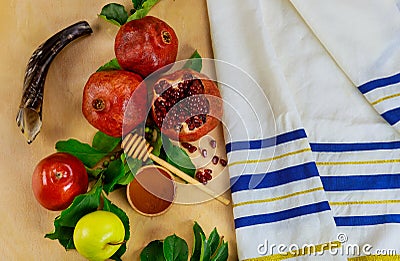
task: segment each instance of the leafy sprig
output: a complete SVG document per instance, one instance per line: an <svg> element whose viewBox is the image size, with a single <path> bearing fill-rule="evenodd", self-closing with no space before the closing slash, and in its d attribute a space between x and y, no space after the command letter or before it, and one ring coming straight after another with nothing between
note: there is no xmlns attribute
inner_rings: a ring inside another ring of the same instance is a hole
<svg viewBox="0 0 400 261"><path fill-rule="evenodd" d="M190 261L223 261L227 260L228 256L228 243L223 241L223 236L219 235L215 227L207 239L202 229L196 221L193 227L194 237L194 243L193 252Z"/></svg>
<svg viewBox="0 0 400 261"><path fill-rule="evenodd" d="M193 227L194 239L194 244L192 253L189 261L226 261L228 258L228 243L224 241L223 236L220 236L215 228L210 234L208 238L206 238L205 234L199 224L195 222ZM187 261L189 256L188 246L185 240L174 234L167 237L163 240L155 240L149 243L142 251L140 255L140 261Z"/></svg>
<svg viewBox="0 0 400 261"><path fill-rule="evenodd" d="M128 15L128 13L123 5L116 3L112 3L108 4L103 7L99 16L109 22L115 25L120 26L130 21L138 19L145 17L153 6L159 2L159 0L132 0L133 8Z"/></svg>

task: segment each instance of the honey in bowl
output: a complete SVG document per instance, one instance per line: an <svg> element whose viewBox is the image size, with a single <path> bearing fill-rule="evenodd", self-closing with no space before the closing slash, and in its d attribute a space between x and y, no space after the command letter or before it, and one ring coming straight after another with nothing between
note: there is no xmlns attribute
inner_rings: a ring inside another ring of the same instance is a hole
<svg viewBox="0 0 400 261"><path fill-rule="evenodd" d="M173 177L168 170L160 166L152 165L146 166L139 169L134 179L127 187L127 195L128 201L132 208L143 215L150 216L156 216L165 213L170 208L175 197L175 186Z"/></svg>

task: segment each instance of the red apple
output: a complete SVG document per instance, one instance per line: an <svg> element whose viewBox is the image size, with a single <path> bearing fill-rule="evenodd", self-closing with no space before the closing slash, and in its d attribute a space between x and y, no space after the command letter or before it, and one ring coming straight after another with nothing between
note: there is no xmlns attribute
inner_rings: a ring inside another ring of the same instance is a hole
<svg viewBox="0 0 400 261"><path fill-rule="evenodd" d="M84 164L76 157L66 153L55 153L41 160L37 165L32 176L32 187L34 195L37 200L44 208L55 211L66 209L72 202L77 195L86 193L88 186L88 176Z"/></svg>

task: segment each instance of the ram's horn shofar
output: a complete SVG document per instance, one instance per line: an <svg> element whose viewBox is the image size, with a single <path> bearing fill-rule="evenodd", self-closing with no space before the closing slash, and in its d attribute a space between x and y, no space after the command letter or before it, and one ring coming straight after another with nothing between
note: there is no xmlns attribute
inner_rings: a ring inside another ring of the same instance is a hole
<svg viewBox="0 0 400 261"><path fill-rule="evenodd" d="M23 93L16 120L19 127L26 138L29 144L33 141L40 131L42 123L42 110L44 86L45 81L51 62L64 47L74 40L82 36L91 34L93 32L89 24L85 21L81 21L62 30L51 37L36 49L33 53L27 65L23 86Z"/></svg>

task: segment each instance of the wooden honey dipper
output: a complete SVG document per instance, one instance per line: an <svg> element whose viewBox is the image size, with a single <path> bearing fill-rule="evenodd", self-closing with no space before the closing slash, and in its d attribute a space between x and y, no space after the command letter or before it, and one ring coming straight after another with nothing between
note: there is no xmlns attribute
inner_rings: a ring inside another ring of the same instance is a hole
<svg viewBox="0 0 400 261"><path fill-rule="evenodd" d="M138 159L144 162L149 158L163 167L167 169L176 175L183 180L191 184L198 185L196 187L226 205L230 204L229 200L221 196L216 194L215 192L177 168L162 159L151 153L153 149L147 141L141 136L136 133L128 133L123 140L121 145L124 150L126 155L129 157Z"/></svg>

